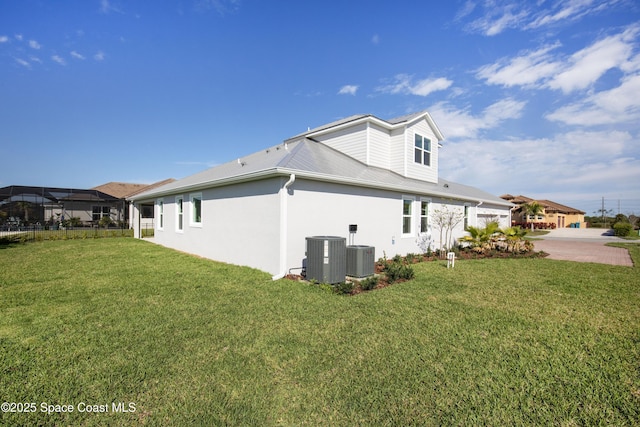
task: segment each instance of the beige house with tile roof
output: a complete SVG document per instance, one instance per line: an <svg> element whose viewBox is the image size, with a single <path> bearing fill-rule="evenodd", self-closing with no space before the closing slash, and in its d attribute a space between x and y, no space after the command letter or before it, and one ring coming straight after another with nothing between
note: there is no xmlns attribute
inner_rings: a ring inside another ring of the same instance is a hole
<svg viewBox="0 0 640 427"><path fill-rule="evenodd" d="M519 206L519 208L514 210L512 217L512 222L517 223L551 224L555 224L555 228L562 228L575 227L577 223L579 228L583 228L587 225L584 219L585 212L577 209L548 200L540 199L533 199L522 195L516 196L506 194L499 197L505 200ZM520 206L534 201L537 202L545 208L542 213L533 218L526 218Z"/></svg>

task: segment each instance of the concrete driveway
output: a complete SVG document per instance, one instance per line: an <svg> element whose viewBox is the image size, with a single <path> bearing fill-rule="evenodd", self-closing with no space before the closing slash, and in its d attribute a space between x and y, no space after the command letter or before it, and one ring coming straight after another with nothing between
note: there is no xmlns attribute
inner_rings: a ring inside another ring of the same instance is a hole
<svg viewBox="0 0 640 427"><path fill-rule="evenodd" d="M609 242L630 242L614 236L612 230L589 228L563 228L553 230L539 240L534 241L535 250L543 251L549 254L549 259L599 263L624 266L634 266L627 249L604 246Z"/></svg>

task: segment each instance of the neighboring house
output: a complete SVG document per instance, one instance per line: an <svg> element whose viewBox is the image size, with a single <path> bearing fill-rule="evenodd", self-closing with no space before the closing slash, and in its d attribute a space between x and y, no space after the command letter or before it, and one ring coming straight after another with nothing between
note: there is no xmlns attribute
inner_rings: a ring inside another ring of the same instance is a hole
<svg viewBox="0 0 640 427"><path fill-rule="evenodd" d="M129 216L126 198L134 195L174 181L169 179L151 185L143 184L110 183L89 189L77 189L31 186L11 186L0 188L0 227L7 229L35 226L55 226L63 224L76 217L75 226L96 226L103 217L107 216L117 223L126 225ZM146 210L150 214L151 227L153 223L153 204Z"/></svg>
<svg viewBox="0 0 640 427"><path fill-rule="evenodd" d="M513 218L513 222L519 224L533 223L538 224L543 228L585 227L586 225L584 218L585 212L578 209L567 206L548 200L543 200L533 199L522 195L516 196L505 194L500 197L520 207L514 210ZM540 204L545 210L534 218L532 215L525 215L521 208L521 206L535 201Z"/></svg>
<svg viewBox="0 0 640 427"><path fill-rule="evenodd" d="M433 220L435 212L447 209L465 217L453 231L456 238L464 234L464 225L481 225L490 220L498 220L502 226L510 225L512 204L478 189L441 179L438 175L438 154L443 136L428 113L423 112L390 120L383 120L371 115L357 115L308 131L269 148L132 197L132 221L136 237L140 236L139 211L145 203L155 202L156 230L154 240L163 245L216 260L253 267L269 272L277 279L292 270L299 271L304 265L306 236L343 236L352 244L374 246L377 257L420 252L419 240L429 236L433 238L431 248L438 248L440 233ZM357 233L350 234L350 226L357 226Z"/></svg>
<svg viewBox="0 0 640 427"><path fill-rule="evenodd" d="M115 197L97 190L59 188L27 186L9 186L0 189L0 224L7 228L18 225L22 227L29 226L35 226L58 225L62 222L77 217L82 225L87 225L97 224L103 216L109 216L113 219L117 218L122 202Z"/></svg>
<svg viewBox="0 0 640 427"><path fill-rule="evenodd" d="M120 200L118 210L118 220L121 218L127 221L130 217L129 206L127 199L143 192L148 191L175 181L172 177L152 184L143 184L116 182L110 182L93 188L93 190L97 190L115 197ZM152 203L142 207L140 211L140 221L142 228L154 228L154 207Z"/></svg>

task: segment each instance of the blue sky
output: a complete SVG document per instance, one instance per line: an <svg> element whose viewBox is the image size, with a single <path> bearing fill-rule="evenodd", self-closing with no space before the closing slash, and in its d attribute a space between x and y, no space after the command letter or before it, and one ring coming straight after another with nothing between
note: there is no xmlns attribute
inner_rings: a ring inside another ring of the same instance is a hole
<svg viewBox="0 0 640 427"><path fill-rule="evenodd" d="M112 0L41 1L3 0L0 5L0 185L33 185L86 188L112 181L149 183L170 177L179 178L273 145L306 130L352 114L374 114L384 120L425 109L430 112L445 136L440 156L441 177L477 187L497 195L508 193L552 200L594 213L605 196L607 209L640 215L640 5L634 0L575 0L348 1L169 0L160 2Z"/></svg>

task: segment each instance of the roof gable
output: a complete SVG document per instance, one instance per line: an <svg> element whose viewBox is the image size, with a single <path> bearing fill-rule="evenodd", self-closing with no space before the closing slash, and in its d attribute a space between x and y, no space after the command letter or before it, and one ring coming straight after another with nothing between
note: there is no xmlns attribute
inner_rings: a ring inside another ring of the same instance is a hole
<svg viewBox="0 0 640 427"><path fill-rule="evenodd" d="M314 128L290 138L287 141L298 139L302 137L311 138L332 132L363 123L369 122L376 124L384 129L391 130L399 128L406 125L409 125L423 119L427 121L438 141L444 140L444 136L436 124L427 111L423 111L388 120L384 120L372 115L354 115Z"/></svg>

